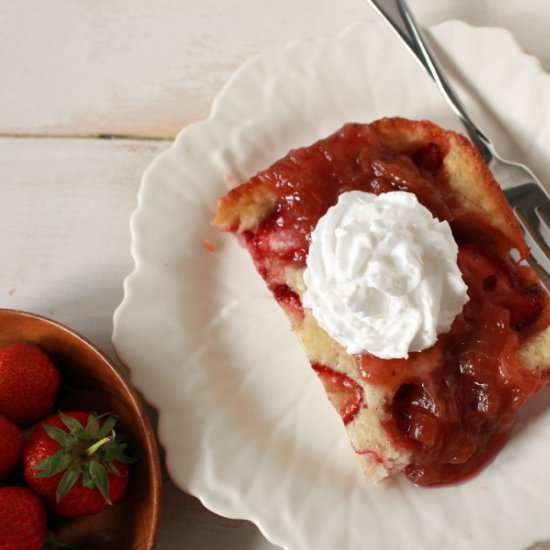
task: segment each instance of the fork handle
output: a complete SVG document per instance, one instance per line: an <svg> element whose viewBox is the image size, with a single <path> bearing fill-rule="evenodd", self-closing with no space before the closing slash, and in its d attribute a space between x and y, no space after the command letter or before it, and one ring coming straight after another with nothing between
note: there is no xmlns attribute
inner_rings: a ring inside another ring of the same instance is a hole
<svg viewBox="0 0 550 550"><path fill-rule="evenodd" d="M460 119L470 138L479 150L487 165L496 157L492 143L473 121L437 63L435 56L426 42L405 0L370 0L371 3L397 33L437 85L449 104Z"/></svg>

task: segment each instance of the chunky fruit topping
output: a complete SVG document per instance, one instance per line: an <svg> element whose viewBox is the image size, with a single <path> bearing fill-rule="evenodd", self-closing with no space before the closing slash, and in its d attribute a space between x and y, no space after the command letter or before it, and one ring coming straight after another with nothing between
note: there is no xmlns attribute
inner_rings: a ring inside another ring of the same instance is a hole
<svg viewBox="0 0 550 550"><path fill-rule="evenodd" d="M313 363L312 368L316 371L326 390L333 405L342 418L345 425L353 420L363 405L364 399L364 392L362 387L345 374L336 371L326 366Z"/></svg>
<svg viewBox="0 0 550 550"><path fill-rule="evenodd" d="M510 314L510 323L514 329L521 330L536 320L540 314L542 309L544 296L541 288L535 284L522 284L521 280L511 267L497 257L491 256L478 247L470 245L461 247L458 259L459 266L467 279L471 299L476 302L488 301L507 310Z"/></svg>
<svg viewBox="0 0 550 550"><path fill-rule="evenodd" d="M459 263L470 292L470 300L448 334L444 336L439 345L444 355L441 367L418 380L407 378L407 364L402 365L401 385L395 395L389 410L392 414L385 425L397 444L408 446L413 450L413 461L405 472L411 480L421 485L432 485L461 480L472 475L491 459L506 441L519 409L542 385L541 372L524 369L516 356L519 345L518 328L526 327L537 318L541 310L543 295L539 289L530 285L524 288L516 285L505 268L479 251L469 247L460 250ZM363 360L363 367L368 369L368 360Z"/></svg>

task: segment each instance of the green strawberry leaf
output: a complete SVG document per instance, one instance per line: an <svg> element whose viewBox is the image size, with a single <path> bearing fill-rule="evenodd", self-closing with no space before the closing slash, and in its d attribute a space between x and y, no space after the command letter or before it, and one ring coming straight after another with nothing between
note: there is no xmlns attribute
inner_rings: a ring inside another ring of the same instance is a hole
<svg viewBox="0 0 550 550"><path fill-rule="evenodd" d="M61 449L60 451L34 465L32 468L40 473L35 474L35 477L40 478L45 478L54 476L61 472L66 470L70 466L72 459L71 454L64 449Z"/></svg>
<svg viewBox="0 0 550 550"><path fill-rule="evenodd" d="M47 424L43 424L43 428L47 435L52 439L65 448L71 448L79 442L72 434L68 433L61 429Z"/></svg>
<svg viewBox="0 0 550 550"><path fill-rule="evenodd" d="M105 446L103 458L103 462L109 462L116 461L125 464L129 464L133 463L137 460L126 455L127 443L114 440L109 443L110 444Z"/></svg>
<svg viewBox="0 0 550 550"><path fill-rule="evenodd" d="M111 432L118 421L118 416L112 415L107 418L99 430L97 437L101 439L111 433Z"/></svg>
<svg viewBox="0 0 550 550"><path fill-rule="evenodd" d="M122 454L117 454L112 460L126 465L135 463L137 459L133 458L121 453Z"/></svg>
<svg viewBox="0 0 550 550"><path fill-rule="evenodd" d="M96 461L91 461L89 464L89 472L91 476L95 486L99 491L105 500L109 505L112 505L109 495L109 483L107 471L103 465Z"/></svg>
<svg viewBox="0 0 550 550"><path fill-rule="evenodd" d="M84 470L83 475L83 486L88 489L94 489L95 487L94 482L91 475L89 471L89 466L88 464L88 469Z"/></svg>
<svg viewBox="0 0 550 550"><path fill-rule="evenodd" d="M61 499L68 493L78 480L80 476L81 471L79 466L73 466L66 470L59 483L56 492L56 502L60 502Z"/></svg>
<svg viewBox="0 0 550 550"><path fill-rule="evenodd" d="M82 425L78 420L63 413L59 410L59 416L61 420L70 431L70 433L75 435L80 438L86 440L90 439L90 435L86 431Z"/></svg>
<svg viewBox="0 0 550 550"><path fill-rule="evenodd" d="M58 411L58 415L59 417L68 429L73 429L77 428L84 429L83 425L80 422L80 421L75 418L71 416L67 415L61 411Z"/></svg>
<svg viewBox="0 0 550 550"><path fill-rule="evenodd" d="M91 439L101 438L98 434L100 427L98 418L95 413L90 413L88 419L87 426L86 424L85 430L89 435Z"/></svg>
<svg viewBox="0 0 550 550"><path fill-rule="evenodd" d="M103 447L103 459L106 461L112 460L116 455L120 453L120 443L116 439L112 439L110 442Z"/></svg>
<svg viewBox="0 0 550 550"><path fill-rule="evenodd" d="M95 412L91 414L95 414L98 420L102 420L107 417L111 416L113 414L110 412L105 412L101 414L99 414L96 412Z"/></svg>

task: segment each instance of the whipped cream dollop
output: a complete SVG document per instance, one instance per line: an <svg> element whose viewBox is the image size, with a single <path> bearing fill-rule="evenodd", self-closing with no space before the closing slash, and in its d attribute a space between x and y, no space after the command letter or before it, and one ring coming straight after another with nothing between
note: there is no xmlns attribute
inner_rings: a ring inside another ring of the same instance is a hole
<svg viewBox="0 0 550 550"><path fill-rule="evenodd" d="M376 195L361 191L350 191L340 195L338 202L319 220L312 234L304 278L306 290L303 296L303 305L311 310L319 325L352 354L367 352L381 358L407 358L410 351L420 351L433 345L438 335L449 330L453 321L468 300L467 289L457 264L458 248L448 223L439 221L409 192L397 191Z"/></svg>

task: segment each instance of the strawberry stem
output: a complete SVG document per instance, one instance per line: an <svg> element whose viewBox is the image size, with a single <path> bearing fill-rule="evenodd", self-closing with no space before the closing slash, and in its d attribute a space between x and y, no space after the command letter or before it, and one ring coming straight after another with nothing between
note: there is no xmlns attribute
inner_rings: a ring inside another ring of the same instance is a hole
<svg viewBox="0 0 550 550"><path fill-rule="evenodd" d="M111 441L111 436L106 436L95 443L86 449L85 453L89 456L93 455L96 451L100 449L102 446Z"/></svg>

